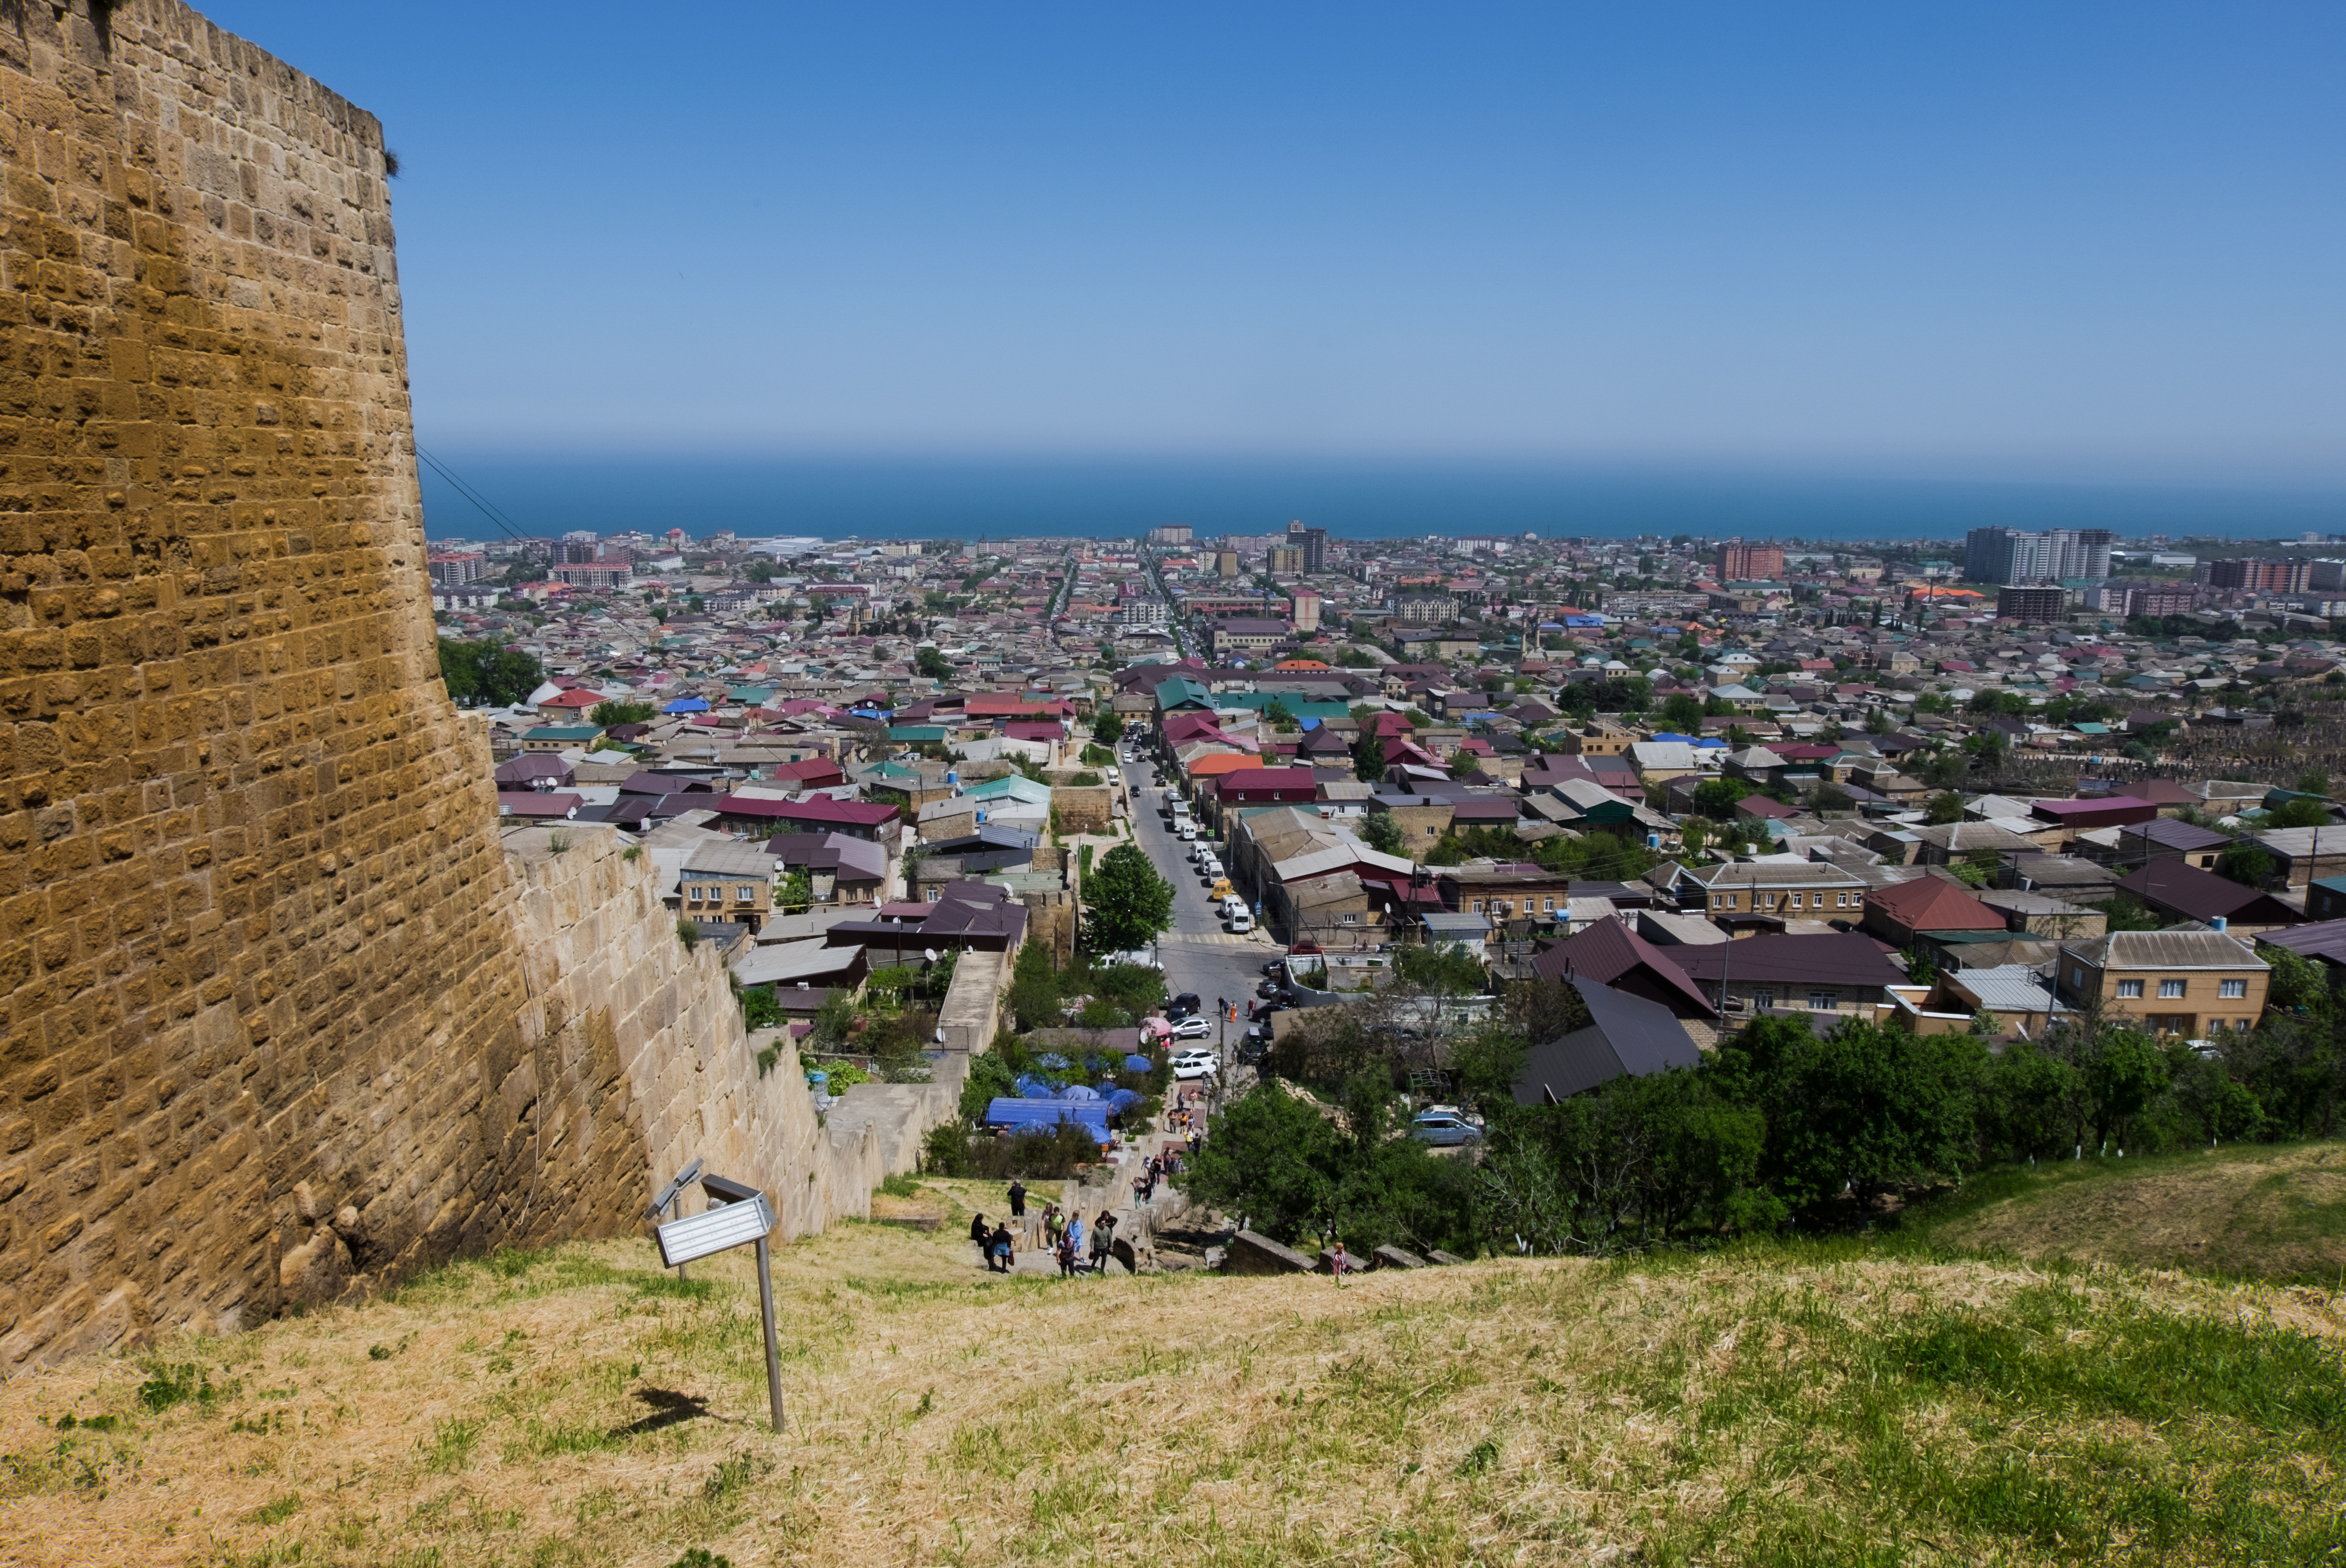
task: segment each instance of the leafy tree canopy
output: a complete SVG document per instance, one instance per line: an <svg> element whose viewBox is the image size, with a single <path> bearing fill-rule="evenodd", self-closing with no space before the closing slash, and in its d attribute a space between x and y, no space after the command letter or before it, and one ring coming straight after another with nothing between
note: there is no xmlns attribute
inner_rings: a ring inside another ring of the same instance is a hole
<svg viewBox="0 0 2346 1568"><path fill-rule="evenodd" d="M461 704L506 706L525 700L544 680L543 669L536 658L490 641L469 642L444 637L438 640L439 665L451 698Z"/></svg>
<svg viewBox="0 0 2346 1568"><path fill-rule="evenodd" d="M1109 850L1082 890L1086 911L1086 943L1092 952L1127 951L1145 947L1173 924L1174 887L1160 875L1139 847L1122 842Z"/></svg>

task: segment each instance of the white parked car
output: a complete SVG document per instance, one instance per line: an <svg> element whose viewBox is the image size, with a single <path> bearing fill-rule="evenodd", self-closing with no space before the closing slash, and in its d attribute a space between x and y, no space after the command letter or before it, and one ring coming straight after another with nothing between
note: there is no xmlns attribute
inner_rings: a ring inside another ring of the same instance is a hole
<svg viewBox="0 0 2346 1568"><path fill-rule="evenodd" d="M1177 1039L1199 1039L1210 1037L1214 1032L1213 1024L1201 1016L1192 1016L1179 1021L1172 1026L1172 1036Z"/></svg>
<svg viewBox="0 0 2346 1568"><path fill-rule="evenodd" d="M1209 852L1201 857L1198 869L1201 879L1209 883L1222 878L1225 873L1225 868L1217 856Z"/></svg>
<svg viewBox="0 0 2346 1568"><path fill-rule="evenodd" d="M1106 768L1104 776L1107 782L1113 785L1121 783L1121 777L1118 769L1114 767Z"/></svg>
<svg viewBox="0 0 2346 1568"><path fill-rule="evenodd" d="M1232 934L1249 934L1254 930L1254 923L1250 914L1243 910L1230 912L1226 918L1228 928Z"/></svg>
<svg viewBox="0 0 2346 1568"><path fill-rule="evenodd" d="M1175 830L1178 837L1184 841L1195 840L1198 836L1198 830L1195 822L1185 818L1178 822Z"/></svg>

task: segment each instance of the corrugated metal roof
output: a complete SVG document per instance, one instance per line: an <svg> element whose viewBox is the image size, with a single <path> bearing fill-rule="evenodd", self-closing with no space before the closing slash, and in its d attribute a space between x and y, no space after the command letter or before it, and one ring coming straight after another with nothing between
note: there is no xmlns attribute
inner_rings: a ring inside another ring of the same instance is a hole
<svg viewBox="0 0 2346 1568"><path fill-rule="evenodd" d="M2054 1002L2045 982L2032 968L2015 963L1984 968L1962 969L1948 975L1948 982L1976 998L1980 1005L1995 1011L2049 1013Z"/></svg>
<svg viewBox="0 0 2346 1568"><path fill-rule="evenodd" d="M2255 956L2249 943L2228 935L2204 930L2178 930L2151 932L2118 932L2092 942L2062 944L2061 952L2106 969L2207 970L2266 969L2270 966Z"/></svg>

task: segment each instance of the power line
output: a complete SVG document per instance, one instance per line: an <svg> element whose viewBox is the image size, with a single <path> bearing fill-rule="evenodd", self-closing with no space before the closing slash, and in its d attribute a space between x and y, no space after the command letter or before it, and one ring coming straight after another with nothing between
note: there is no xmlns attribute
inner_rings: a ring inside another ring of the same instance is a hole
<svg viewBox="0 0 2346 1568"><path fill-rule="evenodd" d="M427 453L411 438L411 449L417 457L515 543L527 544L530 538L506 515L443 463Z"/></svg>

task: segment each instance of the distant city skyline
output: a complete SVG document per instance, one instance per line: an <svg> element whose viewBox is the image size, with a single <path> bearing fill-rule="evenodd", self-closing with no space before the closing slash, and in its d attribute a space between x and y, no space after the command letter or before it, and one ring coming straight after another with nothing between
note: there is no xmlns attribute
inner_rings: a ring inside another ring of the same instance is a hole
<svg viewBox="0 0 2346 1568"><path fill-rule="evenodd" d="M984 535L1127 536L1164 524L1188 524L1203 536L1280 531L1292 520L1355 538L1511 532L1621 537L1642 534L1857 540L1891 537L1943 539L1959 555L1973 528L2106 528L2129 538L2160 534L2261 540L2346 531L2346 494L2321 489L2229 489L2003 484L1683 469L1669 473L1504 463L1015 462L523 456L428 449L526 533L553 535L576 528L761 535L964 538ZM427 466L423 474L428 533L434 538L486 536L496 526Z"/></svg>
<svg viewBox="0 0 2346 1568"><path fill-rule="evenodd" d="M1776 468L2032 482L2346 486L2346 97L2336 90L2346 11L2320 4L1885 6L1424 7L744 7L670 28L614 5L369 9L219 0L206 13L381 115L404 169L393 192L416 414L423 441L454 453L1260 459Z"/></svg>

